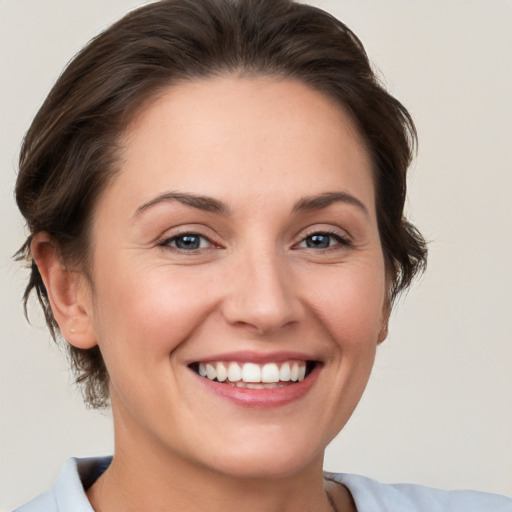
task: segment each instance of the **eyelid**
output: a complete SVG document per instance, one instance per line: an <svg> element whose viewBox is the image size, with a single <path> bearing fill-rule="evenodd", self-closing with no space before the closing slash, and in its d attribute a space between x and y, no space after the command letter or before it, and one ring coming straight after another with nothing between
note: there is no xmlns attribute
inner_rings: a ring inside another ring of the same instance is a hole
<svg viewBox="0 0 512 512"><path fill-rule="evenodd" d="M296 238L296 242L292 245L295 247L304 241L309 237L318 234L327 235L337 239L341 245L350 246L354 244L354 242L350 234L346 230L330 225L331 226L325 225L320 224L318 225L311 226L302 230Z"/></svg>
<svg viewBox="0 0 512 512"><path fill-rule="evenodd" d="M213 248L222 248L222 244L213 236L209 234L205 234L204 231L208 228L203 228L200 226L194 225L196 226L181 226L167 231L156 240L156 245L161 247L180 252L186 252L190 254L196 252ZM205 247L192 250L184 250L177 247L173 247L169 244L175 240L186 235L196 236L208 241L209 247Z"/></svg>
<svg viewBox="0 0 512 512"><path fill-rule="evenodd" d="M305 236L302 240L295 244L294 248L301 249L308 249L316 251L321 251L338 250L342 248L346 248L352 245L351 241L335 232L317 231L313 233ZM335 240L335 242L327 247L312 247L301 245L307 243L308 238L316 235L319 235L328 237Z"/></svg>
<svg viewBox="0 0 512 512"><path fill-rule="evenodd" d="M214 245L210 239L204 236L196 233L182 233L184 234L174 235L163 241L160 245L164 247L170 247L176 250L188 252L192 252L206 249ZM199 247L194 249L183 249L179 247L171 245L176 242L181 238L183 238L187 236L199 238L198 239L207 241L207 247L201 247L201 241Z"/></svg>

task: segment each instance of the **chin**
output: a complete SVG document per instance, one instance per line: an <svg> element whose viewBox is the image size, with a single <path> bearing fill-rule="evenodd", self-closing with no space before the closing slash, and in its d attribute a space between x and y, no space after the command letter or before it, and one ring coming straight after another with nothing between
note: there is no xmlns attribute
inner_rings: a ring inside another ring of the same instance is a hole
<svg viewBox="0 0 512 512"><path fill-rule="evenodd" d="M285 478L299 473L305 468L317 464L322 468L324 446L313 446L309 443L302 440L295 440L285 432L284 435L278 436L274 435L269 443L269 438L256 440L252 439L239 440L224 445L221 456L216 455L212 461L210 467L227 476L248 479L276 479Z"/></svg>

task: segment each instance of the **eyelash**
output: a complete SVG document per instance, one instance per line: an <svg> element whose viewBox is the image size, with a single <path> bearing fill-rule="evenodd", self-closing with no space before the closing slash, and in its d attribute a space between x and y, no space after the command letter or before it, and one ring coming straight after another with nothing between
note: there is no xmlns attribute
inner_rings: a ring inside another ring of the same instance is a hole
<svg viewBox="0 0 512 512"><path fill-rule="evenodd" d="M200 251L214 247L219 247L207 237L201 234L195 232L185 231L164 239L158 244L161 247L176 251L181 253L196 254ZM192 249L184 249L186 248L171 245L181 239L182 240L188 237L201 239L199 241L200 246ZM207 246L205 247L200 245L206 240Z"/></svg>
<svg viewBox="0 0 512 512"><path fill-rule="evenodd" d="M158 245L162 247L182 253L195 254L203 250L211 249L213 247L220 247L211 240L205 236L196 232L186 231L172 236L161 241ZM327 251L342 247L349 247L353 243L347 238L342 236L337 232L326 230L320 231L313 231L305 235L298 243L293 246L293 249L310 249ZM301 244L307 244L308 239L316 236L327 237L336 240L334 246L329 239L328 247L309 247L307 246L301 247ZM199 247L194 247L190 249L171 244L177 244L179 240L187 239L187 237L199 239ZM206 242L207 246L203 246L204 242Z"/></svg>
<svg viewBox="0 0 512 512"><path fill-rule="evenodd" d="M311 247L300 247L301 244L306 243L309 238L316 236L323 236L331 238L337 242L333 245L331 244L327 247L315 248L318 250L334 250L340 247L349 247L352 245L352 241L346 237L344 237L337 232L333 231L325 230L316 231L316 230L308 233L302 238L300 242L294 245L294 248L305 249L316 249Z"/></svg>

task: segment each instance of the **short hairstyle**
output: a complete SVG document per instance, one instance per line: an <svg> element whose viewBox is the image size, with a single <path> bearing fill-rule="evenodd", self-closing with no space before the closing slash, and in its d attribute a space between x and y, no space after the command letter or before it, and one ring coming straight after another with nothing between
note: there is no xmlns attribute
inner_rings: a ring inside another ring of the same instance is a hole
<svg viewBox="0 0 512 512"><path fill-rule="evenodd" d="M426 244L419 232L406 219L403 212L406 193L406 174L416 146L416 129L407 110L383 88L372 69L362 43L348 27L321 9L288 0L161 0L134 10L92 40L76 55L57 81L35 117L22 145L15 198L28 226L29 236L17 254L18 259L26 258L31 266L30 278L24 294L25 310L30 293L35 292L42 306L51 335L57 340L60 333L49 303L45 287L30 252L31 239L37 232L47 232L57 245L62 260L87 274L91 217L99 197L117 171L118 141L136 112L165 88L182 81L232 74L275 76L295 79L332 99L350 115L364 139L373 163L378 228L387 270L392 282L390 293L391 303L426 265ZM105 407L109 403L108 373L98 347L82 350L67 344L77 383L82 383L85 402L92 407Z"/></svg>

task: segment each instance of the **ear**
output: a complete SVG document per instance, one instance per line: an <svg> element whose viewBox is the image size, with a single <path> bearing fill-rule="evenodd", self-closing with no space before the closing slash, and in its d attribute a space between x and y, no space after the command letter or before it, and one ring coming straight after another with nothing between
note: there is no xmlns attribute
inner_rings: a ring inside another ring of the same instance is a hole
<svg viewBox="0 0 512 512"><path fill-rule="evenodd" d="M387 296L384 303L382 313L382 318L381 325L379 330L377 339L377 343L380 344L387 338L388 332L388 328L391 311L391 299Z"/></svg>
<svg viewBox="0 0 512 512"><path fill-rule="evenodd" d="M31 254L38 268L47 292L50 305L62 335L71 345L81 349L88 349L93 347L97 344L92 321L92 304L90 286L83 274L79 272L70 270L66 267L59 254L58 247L48 234L43 232L35 235L31 243Z"/></svg>

